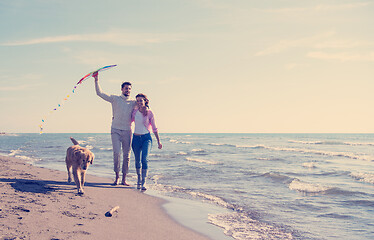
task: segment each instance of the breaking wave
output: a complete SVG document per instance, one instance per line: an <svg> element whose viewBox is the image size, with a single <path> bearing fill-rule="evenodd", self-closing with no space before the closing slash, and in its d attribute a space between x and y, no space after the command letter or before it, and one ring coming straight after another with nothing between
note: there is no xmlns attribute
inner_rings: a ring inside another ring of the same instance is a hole
<svg viewBox="0 0 374 240"><path fill-rule="evenodd" d="M316 168L316 163L314 162L306 162L301 165L306 168L311 168L309 169L313 168Z"/></svg>
<svg viewBox="0 0 374 240"><path fill-rule="evenodd" d="M179 144L192 144L192 142L186 141L182 141L174 139L169 139L169 142Z"/></svg>
<svg viewBox="0 0 374 240"><path fill-rule="evenodd" d="M289 189L294 190L299 192L308 193L326 193L326 191L333 189L333 188L316 184L309 183L301 181L297 179L294 179L289 185Z"/></svg>
<svg viewBox="0 0 374 240"><path fill-rule="evenodd" d="M184 158L188 161L189 161L201 163L211 164L215 165L213 164L219 164L215 161L211 160L207 160L203 159L194 158L186 157L188 158Z"/></svg>
<svg viewBox="0 0 374 240"><path fill-rule="evenodd" d="M22 150L18 149L16 150L10 150L10 153L7 155L11 156L15 156L20 154L21 152L22 154Z"/></svg>
<svg viewBox="0 0 374 240"><path fill-rule="evenodd" d="M350 174L350 176L359 181L367 183L374 184L374 174L365 173L359 172L354 172Z"/></svg>
<svg viewBox="0 0 374 240"><path fill-rule="evenodd" d="M232 212L234 213L213 214L209 214L208 218L211 224L218 226L224 229L224 233L229 236L237 240L256 239L272 239L276 240L281 239L293 239L292 234L287 232L279 227L273 226L266 223L257 221L242 213Z"/></svg>
<svg viewBox="0 0 374 240"><path fill-rule="evenodd" d="M237 146L233 144L221 143L208 143L208 145L215 146L222 146L231 147L235 147Z"/></svg>
<svg viewBox="0 0 374 240"><path fill-rule="evenodd" d="M288 140L288 142L294 143L307 144L314 145L312 144L323 145L341 145L358 146L374 146L374 143L370 142L351 142L333 141L311 141L293 140Z"/></svg>
<svg viewBox="0 0 374 240"><path fill-rule="evenodd" d="M273 147L261 145L257 145L255 146L236 146L239 148L262 148L274 151L280 151L291 152L304 153L322 155L338 157L343 157L347 158L354 159L369 161L374 161L374 156L364 155L358 155L353 153L347 152L334 152L318 150L309 149L297 148L276 147Z"/></svg>
<svg viewBox="0 0 374 240"><path fill-rule="evenodd" d="M33 158L28 156L22 155L23 151L19 149L15 150L11 150L9 154L7 155L13 157L17 157L17 158L25 160L30 163L33 163L39 161L40 159Z"/></svg>

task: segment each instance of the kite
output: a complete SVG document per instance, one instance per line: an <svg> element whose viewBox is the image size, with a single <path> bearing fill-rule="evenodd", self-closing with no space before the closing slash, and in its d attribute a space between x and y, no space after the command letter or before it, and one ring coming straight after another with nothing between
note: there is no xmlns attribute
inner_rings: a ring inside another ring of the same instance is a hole
<svg viewBox="0 0 374 240"><path fill-rule="evenodd" d="M108 66L107 66L100 68L95 71L91 72L86 75L81 79L80 80L76 85L78 85L82 83L84 81L89 77L93 75L93 73L107 70L116 66L118 65L110 65Z"/></svg>
<svg viewBox="0 0 374 240"><path fill-rule="evenodd" d="M114 67L118 65L109 65L100 68L87 74L77 82L72 91L72 93L75 93L76 90L79 85L94 74L96 72L104 71ZM56 111L64 105L62 104L70 98L70 95L67 95L62 101L61 103L57 105L58 106L54 108L47 114L49 115ZM46 119L47 116L46 116L41 120L41 124L39 126L40 130L40 134L44 133L43 132L44 126Z"/></svg>

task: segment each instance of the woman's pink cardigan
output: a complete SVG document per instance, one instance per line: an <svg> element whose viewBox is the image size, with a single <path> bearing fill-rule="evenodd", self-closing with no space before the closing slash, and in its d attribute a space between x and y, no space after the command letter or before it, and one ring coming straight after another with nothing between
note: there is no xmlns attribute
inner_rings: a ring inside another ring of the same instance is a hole
<svg viewBox="0 0 374 240"><path fill-rule="evenodd" d="M158 130L155 123L155 119L154 115L152 111L148 109L147 112L147 116L143 118L143 123L146 128L150 131L152 127L152 132L158 132ZM135 108L132 113L132 122L136 121L135 120L135 115L138 110L139 112L139 110Z"/></svg>

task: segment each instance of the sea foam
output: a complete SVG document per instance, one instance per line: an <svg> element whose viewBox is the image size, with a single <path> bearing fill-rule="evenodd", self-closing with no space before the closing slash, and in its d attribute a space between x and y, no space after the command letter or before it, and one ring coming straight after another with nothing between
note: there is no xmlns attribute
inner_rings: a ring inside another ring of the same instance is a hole
<svg viewBox="0 0 374 240"><path fill-rule="evenodd" d="M224 229L224 233L229 236L237 240L256 239L282 239L286 240L289 239L293 239L292 234L282 230L282 229L272 225L262 222L257 221L242 213L232 212L233 213L215 214L209 214L208 218L211 224L218 226Z"/></svg>
<svg viewBox="0 0 374 240"><path fill-rule="evenodd" d="M192 144L192 142L186 141L181 141L174 139L170 139L169 142L179 144Z"/></svg>
<svg viewBox="0 0 374 240"><path fill-rule="evenodd" d="M220 146L231 147L235 147L237 146L233 144L221 143L210 143L207 145L216 146Z"/></svg>
<svg viewBox="0 0 374 240"><path fill-rule="evenodd" d="M374 174L365 173L359 172L354 172L350 174L350 176L359 181L369 183L374 184Z"/></svg>
<svg viewBox="0 0 374 240"><path fill-rule="evenodd" d="M207 160L203 159L194 158L186 157L188 158L184 158L188 161L196 162L200 163L211 164L215 165L213 164L219 164L215 161L211 160Z"/></svg>
<svg viewBox="0 0 374 240"><path fill-rule="evenodd" d="M219 206L232 210L239 211L243 211L243 209L241 208L236 207L233 205L227 202L223 199L219 197L210 194L194 191L190 189L184 188L179 186L171 185L159 184L159 180L163 178L165 176L159 175L153 175L152 179L154 183L152 186L154 190L157 190L163 192L174 192L187 194L187 196L190 196L194 198L198 198L203 200L203 201L212 203Z"/></svg>
<svg viewBox="0 0 374 240"><path fill-rule="evenodd" d="M340 145L357 146L374 146L374 143L372 142L352 142L334 141L311 141L293 140L288 140L288 142L293 143L307 144L314 145Z"/></svg>
<svg viewBox="0 0 374 240"><path fill-rule="evenodd" d="M316 163L314 162L305 162L305 164L304 162L302 166L306 168L316 168Z"/></svg>
<svg viewBox="0 0 374 240"><path fill-rule="evenodd" d="M319 150L310 149L298 148L277 147L273 147L261 145L249 146L241 145L240 147L239 145L236 147L241 148L256 148L254 149L262 148L274 151L294 152L306 154L313 154L330 156L339 157L343 157L347 158L354 159L369 161L374 161L374 156L366 155L360 155L348 152L334 152Z"/></svg>
<svg viewBox="0 0 374 240"><path fill-rule="evenodd" d="M308 193L323 193L327 191L328 190L332 189L332 188L324 186L318 184L314 184L301 181L297 179L294 179L289 185L289 189L294 190L301 192Z"/></svg>
<svg viewBox="0 0 374 240"><path fill-rule="evenodd" d="M176 153L176 155L187 155L187 153L182 151L178 151L180 152Z"/></svg>
<svg viewBox="0 0 374 240"><path fill-rule="evenodd" d="M11 156L15 156L20 154L21 152L22 154L22 150L18 149L16 150L10 150L10 153L7 155Z"/></svg>

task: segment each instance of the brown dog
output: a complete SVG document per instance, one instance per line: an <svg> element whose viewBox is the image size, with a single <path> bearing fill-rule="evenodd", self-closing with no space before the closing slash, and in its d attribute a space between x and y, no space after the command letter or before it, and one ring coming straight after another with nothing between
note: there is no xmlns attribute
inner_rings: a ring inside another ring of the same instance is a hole
<svg viewBox="0 0 374 240"><path fill-rule="evenodd" d="M94 159L94 155L89 149L79 146L79 144L74 138L70 137L70 138L74 145L67 149L66 158L65 160L68 173L68 182L71 183L72 181L71 177L71 173L73 173L75 183L77 184L78 194L84 194L83 188L85 181L85 177L86 171L91 163L92 164Z"/></svg>

